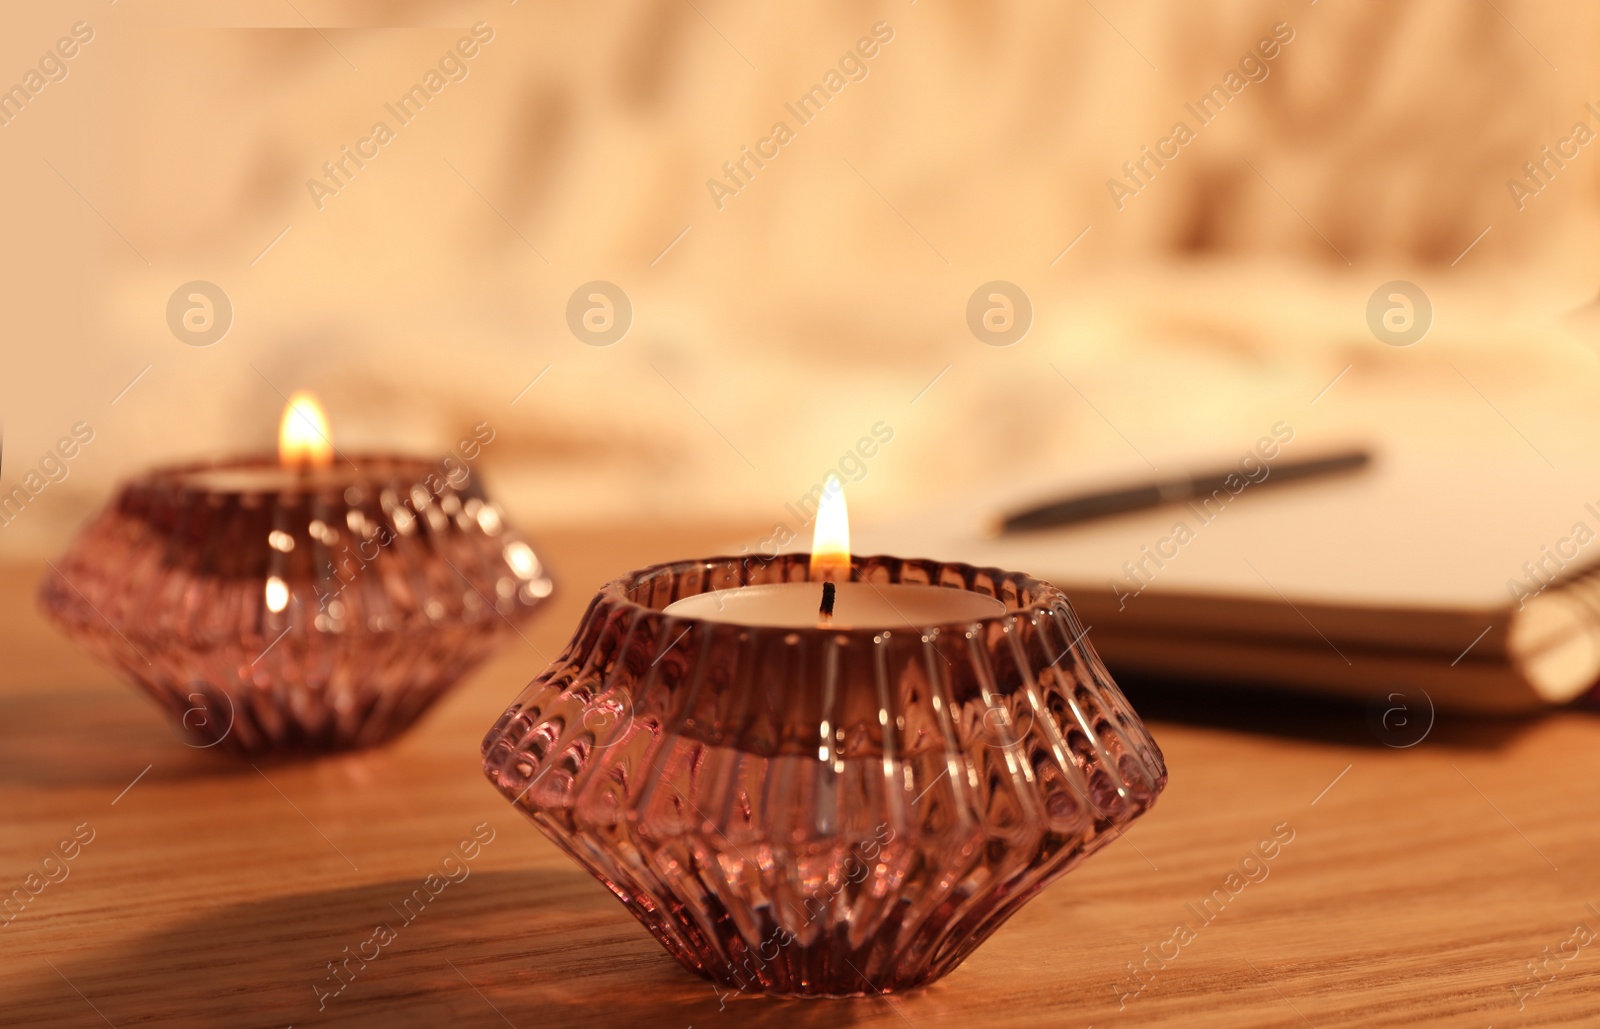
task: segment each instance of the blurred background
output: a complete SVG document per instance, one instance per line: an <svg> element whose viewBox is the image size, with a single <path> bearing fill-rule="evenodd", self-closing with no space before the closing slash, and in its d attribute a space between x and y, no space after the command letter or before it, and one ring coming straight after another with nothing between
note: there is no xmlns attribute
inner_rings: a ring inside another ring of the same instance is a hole
<svg viewBox="0 0 1600 1029"><path fill-rule="evenodd" d="M0 554L55 550L119 480L154 463L272 447L285 394L304 387L321 395L341 449L444 452L485 422L494 434L475 466L523 527L644 521L797 524L789 506L835 469L845 472L857 518L889 518L997 483L1090 481L1205 452L1233 458L1280 419L1308 440L1380 436L1393 447L1477 452L1575 471L1595 459L1600 211L1600 7L1516 0L954 3L938 0L790 5L702 0L204 3L116 1L12 5L0 43L0 220L2 494L16 489L81 422L93 437L0 531ZM1402 347L1369 302L1395 280L1421 292L1393 317L1428 330Z"/></svg>

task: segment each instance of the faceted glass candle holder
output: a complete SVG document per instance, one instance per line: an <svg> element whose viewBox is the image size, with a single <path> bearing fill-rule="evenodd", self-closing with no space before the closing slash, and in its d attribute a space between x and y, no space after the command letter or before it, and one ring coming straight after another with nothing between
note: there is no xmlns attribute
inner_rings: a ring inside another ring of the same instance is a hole
<svg viewBox="0 0 1600 1029"><path fill-rule="evenodd" d="M508 525L464 466L395 457L357 456L344 466L300 473L263 458L159 470L124 485L110 506L87 526L41 584L40 601L45 612L88 652L124 673L172 715L190 744L251 755L374 745L404 730L507 635L552 589L533 550Z"/></svg>
<svg viewBox="0 0 1600 1029"><path fill-rule="evenodd" d="M601 589L564 653L522 693L488 733L482 747L486 774L549 838L605 884L681 964L723 988L790 996L847 996L893 992L927 984L952 970L1036 892L1113 839L1152 804L1167 781L1162 754L1091 648L1066 596L1046 583L1021 574L932 561L860 556L852 561L852 582L926 584L981 593L1001 600L1005 613L967 624L859 629L753 627L667 615L662 608L687 595L750 584L807 581L808 554L758 561L727 557L656 566L618 578Z"/></svg>

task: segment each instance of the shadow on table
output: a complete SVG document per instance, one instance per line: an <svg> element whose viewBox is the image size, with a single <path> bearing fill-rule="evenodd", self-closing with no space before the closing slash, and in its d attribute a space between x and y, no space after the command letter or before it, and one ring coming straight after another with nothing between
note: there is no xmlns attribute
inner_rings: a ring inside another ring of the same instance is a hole
<svg viewBox="0 0 1600 1029"><path fill-rule="evenodd" d="M1169 721L1260 735L1383 749L1406 749L1425 740L1429 745L1487 752L1503 749L1547 715L1466 716L1433 710L1431 699L1414 689L1389 691L1375 685L1372 699L1366 703L1309 694L1152 677L1119 676L1117 682L1142 718L1154 722Z"/></svg>
<svg viewBox="0 0 1600 1029"><path fill-rule="evenodd" d="M300 767L318 762L358 764L400 743L405 735L365 749L295 752L244 757L217 748L196 746L170 723L167 714L131 688L85 687L0 696L0 784L46 789L100 788L108 791L108 800L120 793L137 775L141 784L199 779L255 778L258 768ZM426 731L427 722L439 712L426 711L411 732ZM484 716L485 727L494 716Z"/></svg>
<svg viewBox="0 0 1600 1029"><path fill-rule="evenodd" d="M157 707L128 688L73 683L0 696L0 784L47 788L102 787L116 793L150 763L160 766L150 774L159 778L186 777L193 774L213 774L226 766L216 755L185 746Z"/></svg>
<svg viewBox="0 0 1600 1029"><path fill-rule="evenodd" d="M754 1026L833 1027L894 1016L887 1000L780 1001L719 991L681 968L595 881L575 868L528 871L479 871L442 891L407 922L398 908L422 880L395 881L229 906L177 922L112 951L97 950L90 932L79 949L54 952L41 947L6 962L20 989L7 989L7 1024L73 1024L95 1022L91 1005L113 1024L298 1026L351 1025L415 1026L512 1024L520 1029ZM393 930L394 938L379 949L368 943L380 922ZM336 979L331 965L365 949L370 961L350 960ZM156 883L129 883L129 889L160 888Z"/></svg>

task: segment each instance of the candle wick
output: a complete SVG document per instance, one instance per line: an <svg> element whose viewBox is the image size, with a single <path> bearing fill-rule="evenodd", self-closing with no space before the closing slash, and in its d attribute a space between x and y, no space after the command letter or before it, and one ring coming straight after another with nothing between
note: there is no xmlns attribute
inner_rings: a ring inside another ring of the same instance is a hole
<svg viewBox="0 0 1600 1029"><path fill-rule="evenodd" d="M836 593L836 588L834 583L830 581L824 581L820 609L820 616L825 620L831 619L834 612Z"/></svg>

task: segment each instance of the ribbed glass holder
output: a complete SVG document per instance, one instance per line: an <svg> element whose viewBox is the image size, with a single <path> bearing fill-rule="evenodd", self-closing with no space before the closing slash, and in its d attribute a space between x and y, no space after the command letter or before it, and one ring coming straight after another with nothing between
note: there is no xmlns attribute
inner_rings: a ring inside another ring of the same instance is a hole
<svg viewBox="0 0 1600 1029"><path fill-rule="evenodd" d="M1065 595L1045 582L1021 574L924 560L861 556L852 561L851 581L933 585L982 593L1003 602L1004 613L967 624L864 630L758 628L669 615L661 609L684 596L745 585L807 580L808 554L759 561L725 557L661 565L625 575L601 588L563 655L527 687L487 734L482 749L487 777L555 843L606 885L680 963L722 988L790 996L833 997L894 992L926 984L950 972L1027 900L1146 811L1167 782L1162 754L1093 651Z"/></svg>
<svg viewBox="0 0 1600 1029"><path fill-rule="evenodd" d="M190 745L253 755L318 751L375 744L404 730L498 644L552 589L535 553L509 526L466 469L418 459L357 455L348 465L300 475L265 457L157 470L126 484L53 566L39 591L43 611L90 654L122 671L170 714Z"/></svg>

